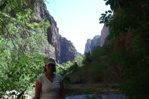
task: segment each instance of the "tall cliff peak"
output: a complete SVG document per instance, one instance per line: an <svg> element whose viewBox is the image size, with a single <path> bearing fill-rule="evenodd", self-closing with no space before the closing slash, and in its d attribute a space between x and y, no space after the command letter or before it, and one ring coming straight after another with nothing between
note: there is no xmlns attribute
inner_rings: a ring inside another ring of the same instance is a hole
<svg viewBox="0 0 149 99"><path fill-rule="evenodd" d="M106 40L107 36L111 33L109 33L109 28L104 25L101 31L100 46L104 46L102 45L106 42L107 38Z"/></svg>
<svg viewBox="0 0 149 99"><path fill-rule="evenodd" d="M109 34L109 29L104 25L101 31L101 35L96 35L92 38L94 39L87 39L87 41L85 45L85 49L84 53L88 53L89 51L91 53L94 47L100 46L104 46L103 45L106 41L106 39Z"/></svg>
<svg viewBox="0 0 149 99"><path fill-rule="evenodd" d="M46 51L49 57L54 57L58 63L64 63L62 62L72 61L76 56L76 52L77 52L74 46L71 42L72 41L70 41L63 37L59 34L59 28L57 27L57 23L54 19L50 14L44 2L40 1L42 2L35 3L36 11L37 21L46 20L44 21L48 20L50 23L50 27L48 27L47 32L47 39L49 43L49 45L45 45L43 46L43 50Z"/></svg>
<svg viewBox="0 0 149 99"><path fill-rule="evenodd" d="M85 45L85 49L84 53L87 53L91 51L91 46L90 48L91 43L91 39L87 39L87 41Z"/></svg>

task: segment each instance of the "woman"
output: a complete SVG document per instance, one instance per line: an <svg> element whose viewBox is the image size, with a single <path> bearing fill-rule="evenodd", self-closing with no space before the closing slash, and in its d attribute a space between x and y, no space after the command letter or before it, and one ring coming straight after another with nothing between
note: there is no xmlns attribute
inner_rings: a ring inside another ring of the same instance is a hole
<svg viewBox="0 0 149 99"><path fill-rule="evenodd" d="M44 69L45 73L38 76L36 83L35 94L35 99L65 99L64 92L64 88L62 79L61 75L55 73L56 71L56 63L54 59L49 59L49 61L46 65L45 63L45 67Z"/></svg>

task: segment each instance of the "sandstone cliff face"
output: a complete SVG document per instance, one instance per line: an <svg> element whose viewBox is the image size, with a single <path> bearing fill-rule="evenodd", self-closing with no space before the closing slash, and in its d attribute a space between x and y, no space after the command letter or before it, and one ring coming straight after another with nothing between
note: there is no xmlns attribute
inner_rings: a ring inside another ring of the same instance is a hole
<svg viewBox="0 0 149 99"><path fill-rule="evenodd" d="M108 39L106 39L109 34L109 30L108 27L107 27L104 25L101 31L100 44L100 46L104 46L103 45L106 41Z"/></svg>
<svg viewBox="0 0 149 99"><path fill-rule="evenodd" d="M98 35L94 36L94 38L92 40L91 45L91 49L92 51L94 47L99 46L100 46L100 35Z"/></svg>
<svg viewBox="0 0 149 99"><path fill-rule="evenodd" d="M65 38L62 37L59 33L59 29L58 29L56 21L54 19L49 13L47 9L45 4L42 2L39 3L35 3L36 11L36 15L38 19L37 21L46 20L44 21L49 20L50 24L50 26L47 31L47 39L49 43L50 44L42 44L44 45L43 47L43 51L47 54L48 54L49 57L51 57L55 58L58 63L62 63L64 62L73 60L76 55L76 50L72 43Z"/></svg>
<svg viewBox="0 0 149 99"><path fill-rule="evenodd" d="M87 41L85 45L85 49L84 53L92 52L91 51L91 46L90 48L91 44L91 39L87 39Z"/></svg>
<svg viewBox="0 0 149 99"><path fill-rule="evenodd" d="M84 53L92 52L93 48L100 45L100 37L101 36L97 35L92 39L87 39L87 41L85 47L85 52Z"/></svg>
<svg viewBox="0 0 149 99"><path fill-rule="evenodd" d="M71 41L69 41L65 38L61 36L60 37L60 52L61 50L60 55L60 60L61 58L60 63L67 62L68 60L71 61L73 60L76 55L77 55L76 50L74 46L71 45L73 45Z"/></svg>
<svg viewBox="0 0 149 99"><path fill-rule="evenodd" d="M99 46L104 46L102 45L106 42L106 38L109 34L109 29L105 26L104 25L101 31L101 35L97 35L93 37L95 38L92 39L88 39L85 46L85 49L84 53L92 52L93 48Z"/></svg>

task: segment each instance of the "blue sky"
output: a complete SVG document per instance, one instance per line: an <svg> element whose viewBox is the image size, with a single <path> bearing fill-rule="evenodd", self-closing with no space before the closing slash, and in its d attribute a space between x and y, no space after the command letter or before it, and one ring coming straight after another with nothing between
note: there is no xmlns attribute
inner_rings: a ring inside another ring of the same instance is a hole
<svg viewBox="0 0 149 99"><path fill-rule="evenodd" d="M83 54L84 52L85 46L87 39L91 39L96 35L100 35L103 24L99 24L99 19L102 13L106 12L105 11L110 9L110 7L105 5L105 1L103 0L45 0L49 3L46 3L48 11L49 11L50 15L52 15L57 23L57 27L59 28L59 34L71 41L75 47L77 51Z"/></svg>

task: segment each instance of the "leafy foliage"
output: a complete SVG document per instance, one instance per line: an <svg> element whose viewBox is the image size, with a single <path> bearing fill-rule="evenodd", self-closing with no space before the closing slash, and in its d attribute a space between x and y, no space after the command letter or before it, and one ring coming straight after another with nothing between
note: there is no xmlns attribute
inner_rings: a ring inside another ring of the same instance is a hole
<svg viewBox="0 0 149 99"><path fill-rule="evenodd" d="M148 92L147 88L149 87L148 82L149 84L148 73L148 59L149 55L147 54L149 49L148 44L148 36L149 38L147 25L149 21L147 17L149 16L148 10L149 6L148 7L149 1L147 0L141 0L143 1L137 0L124 0L126 1L118 0L105 0L107 5L108 4L109 4L114 12L112 20L108 23L108 25L110 29L110 36L111 38L115 43L112 45L115 46L115 50L112 52L113 54L112 56L118 65L123 67L124 69L124 78L122 84L122 90L125 94L129 96L130 99L137 99L148 98ZM124 41L121 46L116 45L116 42L121 42L119 41ZM127 37L129 37L133 34L134 35L130 37L132 38L127 39ZM101 18L105 23L105 25L107 21L105 21ZM126 41L127 43L129 39L129 43L127 45ZM122 49L118 49L116 48L121 48ZM109 17L104 17L107 18Z"/></svg>
<svg viewBox="0 0 149 99"><path fill-rule="evenodd" d="M0 73L1 77L0 84L0 92L4 93L8 90L16 90L20 92L23 92L34 86L35 80L38 74L42 72L44 72L40 69L43 68L44 62L44 58L48 57L42 52L41 53L42 44L48 43L46 39L46 31L49 26L49 22L45 20L44 20L40 22L36 22L36 18L37 19L35 15L34 6L33 6L35 2L38 2L38 0L0 0L0 8L3 10L0 10L0 52L1 50L0 57Z"/></svg>
<svg viewBox="0 0 149 99"><path fill-rule="evenodd" d="M96 83L98 82L111 83L109 82L113 83L121 81L122 77L122 67L119 66L116 62L116 61L111 58L112 54L111 53L113 48L111 44L107 44L102 47L95 47L92 52L93 53L87 53L81 57L83 58L81 59L78 58L74 59L78 61L69 62L69 65L67 62L64 66L63 64L63 67L68 67L66 70L62 70L62 72L61 72L65 77L66 82L73 83ZM79 64L80 63L82 64ZM66 65L67 63L67 66Z"/></svg>
<svg viewBox="0 0 149 99"><path fill-rule="evenodd" d="M105 13L102 13L100 19L99 17L100 23L105 23L106 26L108 26L112 19L112 10L107 10L109 11L105 11Z"/></svg>

